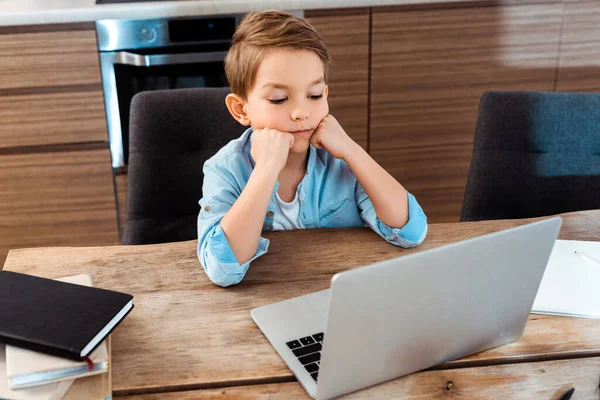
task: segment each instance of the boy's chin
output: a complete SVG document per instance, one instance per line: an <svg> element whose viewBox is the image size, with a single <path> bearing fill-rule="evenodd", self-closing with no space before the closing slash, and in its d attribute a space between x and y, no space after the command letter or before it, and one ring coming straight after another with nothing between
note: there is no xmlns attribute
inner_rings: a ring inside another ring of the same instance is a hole
<svg viewBox="0 0 600 400"><path fill-rule="evenodd" d="M299 154L304 153L308 150L310 142L307 140L296 140L294 144L290 150L290 153Z"/></svg>

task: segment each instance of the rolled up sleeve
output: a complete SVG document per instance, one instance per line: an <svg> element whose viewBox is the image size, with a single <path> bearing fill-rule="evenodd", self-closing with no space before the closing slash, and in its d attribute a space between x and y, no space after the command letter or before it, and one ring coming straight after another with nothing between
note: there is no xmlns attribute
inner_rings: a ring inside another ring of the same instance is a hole
<svg viewBox="0 0 600 400"><path fill-rule="evenodd" d="M408 204L408 222L401 228L388 226L377 217L374 207L361 185L357 183L356 195L361 217L367 226L368 226L388 242L401 247L408 248L418 246L426 237L428 228L427 223L427 219L421 207L413 195L407 192Z"/></svg>
<svg viewBox="0 0 600 400"><path fill-rule="evenodd" d="M244 263L239 264L232 250L225 234L220 225L222 219L231 208L239 196L240 190L228 174L226 170L222 170L207 162L204 167L203 197L200 201L201 209L198 218L198 243L197 252L198 258L205 272L211 281L220 286L225 287L240 283L247 271L252 261L266 253L270 242L261 236L256 252L252 258Z"/></svg>
<svg viewBox="0 0 600 400"><path fill-rule="evenodd" d="M261 237L259 240L259 244L256 252L252 258L243 264L239 264L220 225L218 223L214 228L207 231L205 239L199 242L198 249L198 255L200 262L210 280L220 286L225 287L237 284L243 279L252 261L266 253L270 242L266 239Z"/></svg>

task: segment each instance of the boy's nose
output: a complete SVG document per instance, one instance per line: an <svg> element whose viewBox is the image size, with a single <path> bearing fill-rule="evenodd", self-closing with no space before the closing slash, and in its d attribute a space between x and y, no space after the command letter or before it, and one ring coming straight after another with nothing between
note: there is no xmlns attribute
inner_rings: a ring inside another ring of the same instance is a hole
<svg viewBox="0 0 600 400"><path fill-rule="evenodd" d="M302 108L295 108L292 113L291 116L292 120L297 121L308 119L309 115L307 110Z"/></svg>

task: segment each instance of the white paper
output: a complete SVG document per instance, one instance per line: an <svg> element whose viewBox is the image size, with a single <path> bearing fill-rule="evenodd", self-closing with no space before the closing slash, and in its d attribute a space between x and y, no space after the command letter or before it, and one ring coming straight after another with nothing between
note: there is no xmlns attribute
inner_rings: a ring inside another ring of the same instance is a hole
<svg viewBox="0 0 600 400"><path fill-rule="evenodd" d="M554 246L532 309L532 313L575 316L600 318L600 264L588 259L578 256L575 251L580 252L595 259L600 261L600 242L589 241L557 240Z"/></svg>

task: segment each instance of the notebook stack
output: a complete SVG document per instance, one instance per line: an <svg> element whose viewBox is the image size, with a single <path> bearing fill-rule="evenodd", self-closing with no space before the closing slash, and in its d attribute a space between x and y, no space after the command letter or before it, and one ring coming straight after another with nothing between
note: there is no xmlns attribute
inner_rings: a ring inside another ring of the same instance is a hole
<svg viewBox="0 0 600 400"><path fill-rule="evenodd" d="M0 399L15 400L51 400L84 398L104 400L111 397L110 354L110 333L133 308L131 295L93 288L90 275L79 275L56 280L52 280L0 270Z"/></svg>

